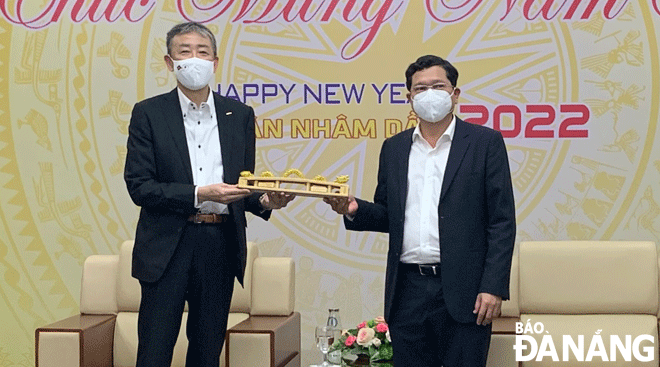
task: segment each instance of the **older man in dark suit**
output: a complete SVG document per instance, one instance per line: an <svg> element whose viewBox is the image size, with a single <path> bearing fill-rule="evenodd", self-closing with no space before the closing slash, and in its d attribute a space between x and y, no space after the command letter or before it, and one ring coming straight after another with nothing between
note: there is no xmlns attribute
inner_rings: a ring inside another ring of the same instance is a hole
<svg viewBox="0 0 660 367"><path fill-rule="evenodd" d="M389 233L385 297L385 317L390 327L396 366L437 367L470 367L485 366L490 338L492 318L499 315L502 300L509 298L509 278L515 235L515 208L506 148L501 133L488 128L467 123L452 114L461 91L457 87L458 71L447 61L434 55L422 56L407 68L406 75L409 101L419 118L419 125L385 140L381 149L378 182L373 203L351 197L347 200L326 199L337 213L345 215L346 229Z"/></svg>
<svg viewBox="0 0 660 367"><path fill-rule="evenodd" d="M269 218L270 210L284 207L293 197L280 194L257 195L236 186L241 171L253 171L255 163L255 116L252 108L212 92L209 86L218 64L216 41L209 29L197 23L185 23L173 27L167 34L167 52L164 61L177 78L177 88L168 93L150 98L136 104L131 116L124 178L131 198L141 209L135 237L132 274L140 281L142 292L138 323L138 366L170 366L186 300L189 307L186 333L189 341L186 363L188 367L217 367L226 331L228 315L235 277L242 283L246 262L246 210L265 219Z"/></svg>

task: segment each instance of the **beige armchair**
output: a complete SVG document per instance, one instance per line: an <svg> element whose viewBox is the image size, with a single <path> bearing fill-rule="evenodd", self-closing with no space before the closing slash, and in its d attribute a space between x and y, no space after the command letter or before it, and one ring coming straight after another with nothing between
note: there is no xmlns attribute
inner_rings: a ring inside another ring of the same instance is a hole
<svg viewBox="0 0 660 367"><path fill-rule="evenodd" d="M87 258L83 267L80 307L80 314L37 329L35 335L36 367L134 366L137 352L137 321L140 298L140 283L131 276L131 261L133 241L125 241L118 255L94 255ZM300 367L300 313L293 312L295 280L293 259L260 257L257 246L249 242L244 288L236 282L230 310L226 343L221 356L221 366L234 367L252 367L265 366L290 367ZM182 327L175 347L172 366L184 366L187 343L185 332L186 311L184 312Z"/></svg>
<svg viewBox="0 0 660 367"><path fill-rule="evenodd" d="M655 243L644 241L531 241L521 242L512 267L512 298L503 312L503 316L494 323L490 354L489 366L658 366L658 321L659 301L658 254ZM534 340L520 341L528 348L521 351L522 362L515 362L516 321L535 327L535 331L521 334ZM528 360L533 343L538 349L534 359ZM559 361L553 361L550 340ZM543 358L537 358L542 347L545 352ZM583 346L578 345L583 337Z"/></svg>

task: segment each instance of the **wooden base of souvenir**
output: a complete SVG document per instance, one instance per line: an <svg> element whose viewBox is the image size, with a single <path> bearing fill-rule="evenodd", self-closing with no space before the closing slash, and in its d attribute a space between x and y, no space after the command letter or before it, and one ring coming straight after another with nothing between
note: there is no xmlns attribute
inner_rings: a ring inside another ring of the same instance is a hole
<svg viewBox="0 0 660 367"><path fill-rule="evenodd" d="M349 193L349 188L347 184L295 177L262 177L253 176L249 177L239 177L238 188L247 189L256 192L281 192L291 194L298 196L321 197L348 197Z"/></svg>

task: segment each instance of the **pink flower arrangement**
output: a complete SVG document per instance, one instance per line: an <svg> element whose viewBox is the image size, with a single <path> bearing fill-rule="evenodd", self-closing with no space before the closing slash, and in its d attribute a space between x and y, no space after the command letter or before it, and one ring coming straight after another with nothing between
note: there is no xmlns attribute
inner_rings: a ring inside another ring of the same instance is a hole
<svg viewBox="0 0 660 367"><path fill-rule="evenodd" d="M367 346L367 347L372 344L373 344L373 340L375 339L375 329L371 328L364 327L359 329L356 342L360 345L363 346Z"/></svg>
<svg viewBox="0 0 660 367"><path fill-rule="evenodd" d="M383 317L377 317L371 320L361 322L355 329L344 330L340 338L331 346L331 351L341 350L342 354L342 358L348 360L357 359L359 355L366 355L371 362L380 361L387 361L391 360L393 355L388 325L386 323Z"/></svg>

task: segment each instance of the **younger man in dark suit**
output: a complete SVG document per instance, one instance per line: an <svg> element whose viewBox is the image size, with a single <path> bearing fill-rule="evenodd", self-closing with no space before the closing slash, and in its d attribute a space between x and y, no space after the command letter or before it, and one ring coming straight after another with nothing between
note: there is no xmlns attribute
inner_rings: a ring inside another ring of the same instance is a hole
<svg viewBox="0 0 660 367"><path fill-rule="evenodd" d="M212 92L209 86L218 64L216 41L209 29L198 23L178 24L167 33L167 54L164 59L168 69L176 74L177 87L170 92L141 101L134 106L130 123L124 178L131 198L141 209L135 237L132 273L140 281L142 293L138 322L138 346L137 367L159 367L170 366L186 300L189 308L186 332L189 344L186 360L187 367L217 367L226 332L228 315L235 277L242 283L246 262L246 210L265 219L269 218L270 210L284 207L293 197L281 194L251 195L249 191L236 186L241 171L253 171L255 163L255 116L252 108Z"/></svg>
<svg viewBox="0 0 660 367"><path fill-rule="evenodd" d="M394 366L439 367L470 367L485 366L490 339L492 318L499 316L502 300L509 298L509 276L515 237L515 208L506 148L501 133L488 128L467 123L452 114L461 91L457 86L458 72L447 60L429 54L418 59L406 69L407 96L419 119L419 125L385 140L381 149L378 182L373 203L351 197L347 200L325 199L337 213L345 215L346 229L389 233L385 296L385 316L390 328L394 351Z"/></svg>

